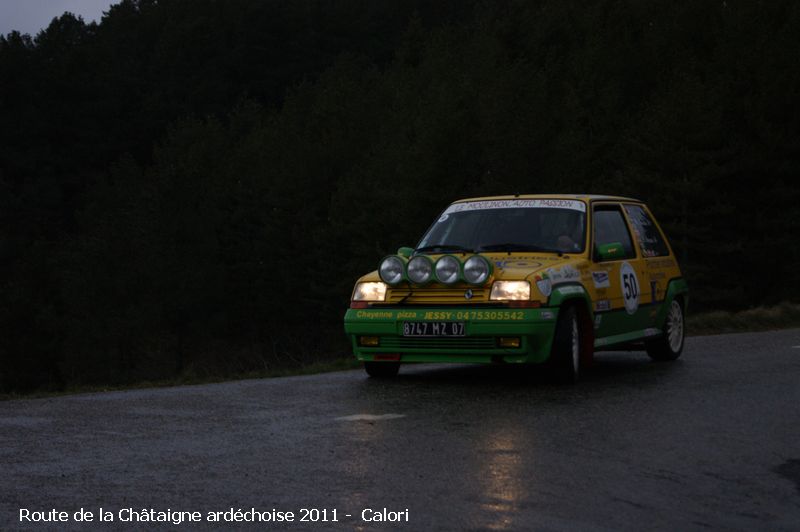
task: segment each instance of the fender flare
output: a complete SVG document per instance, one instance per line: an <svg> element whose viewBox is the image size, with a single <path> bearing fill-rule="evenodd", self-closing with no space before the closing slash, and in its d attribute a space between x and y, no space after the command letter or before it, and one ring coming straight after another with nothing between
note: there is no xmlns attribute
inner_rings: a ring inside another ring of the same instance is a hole
<svg viewBox="0 0 800 532"><path fill-rule="evenodd" d="M582 324L585 332L582 341L583 364L588 367L592 364L594 348L594 312L591 298L585 288L580 283L566 283L554 287L548 299L548 306L560 308L567 304L575 303L580 310L579 315L583 322Z"/></svg>
<svg viewBox="0 0 800 532"><path fill-rule="evenodd" d="M553 288L548 300L548 306L553 307L561 307L566 301L579 300L584 302L590 318L593 319L593 306L590 296L582 285L577 283L568 283L559 285Z"/></svg>
<svg viewBox="0 0 800 532"><path fill-rule="evenodd" d="M672 301L679 297L683 300L683 310L685 315L689 303L688 286L684 278L680 277L676 278L670 279L663 302L657 314L655 323L660 325L663 324Z"/></svg>

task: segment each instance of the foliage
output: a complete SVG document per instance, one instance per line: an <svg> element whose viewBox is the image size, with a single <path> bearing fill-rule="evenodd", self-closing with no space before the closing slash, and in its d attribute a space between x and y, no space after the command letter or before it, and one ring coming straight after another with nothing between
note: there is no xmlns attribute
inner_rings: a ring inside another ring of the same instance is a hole
<svg viewBox="0 0 800 532"><path fill-rule="evenodd" d="M4 281L0 304L0 390L62 387L85 383L115 384L183 375L220 375L275 369L340 356L347 351L340 322L354 280L399 246L413 244L441 208L457 197L520 192L592 192L641 197L654 209L678 253L697 309L731 309L800 299L797 247L800 155L800 8L790 2L666 2L370 1L124 0L94 25L66 13L33 38L15 33L0 37L0 273Z"/></svg>

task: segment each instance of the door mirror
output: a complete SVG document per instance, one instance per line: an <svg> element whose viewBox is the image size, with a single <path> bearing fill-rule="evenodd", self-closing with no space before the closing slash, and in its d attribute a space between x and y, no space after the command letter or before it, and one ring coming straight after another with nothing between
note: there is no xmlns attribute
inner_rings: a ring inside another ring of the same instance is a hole
<svg viewBox="0 0 800 532"><path fill-rule="evenodd" d="M618 242L613 242L605 244L596 247L596 256L599 261L605 261L618 259L624 257L624 250L622 244Z"/></svg>
<svg viewBox="0 0 800 532"><path fill-rule="evenodd" d="M411 257L414 252L414 249L410 247L400 247L397 251L397 255L399 255L407 259Z"/></svg>

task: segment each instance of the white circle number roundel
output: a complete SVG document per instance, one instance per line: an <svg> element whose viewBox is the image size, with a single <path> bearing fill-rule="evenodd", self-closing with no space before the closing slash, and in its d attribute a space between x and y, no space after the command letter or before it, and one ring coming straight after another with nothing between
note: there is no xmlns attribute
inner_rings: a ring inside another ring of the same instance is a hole
<svg viewBox="0 0 800 532"><path fill-rule="evenodd" d="M620 271L620 279L625 308L628 314L633 314L637 311L639 304L639 297L640 291L639 284L634 268L626 262L622 264Z"/></svg>

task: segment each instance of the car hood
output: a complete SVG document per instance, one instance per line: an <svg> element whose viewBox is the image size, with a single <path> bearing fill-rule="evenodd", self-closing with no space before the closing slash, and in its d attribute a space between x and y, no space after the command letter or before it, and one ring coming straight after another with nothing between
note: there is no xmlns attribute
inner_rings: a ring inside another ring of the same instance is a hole
<svg viewBox="0 0 800 532"><path fill-rule="evenodd" d="M548 277L555 281L580 280L582 270L588 270L588 265L585 258L565 255L560 257L554 254L546 255L534 255L506 254L488 254L484 255L494 264L494 279L520 280L524 279L533 280L538 277Z"/></svg>

